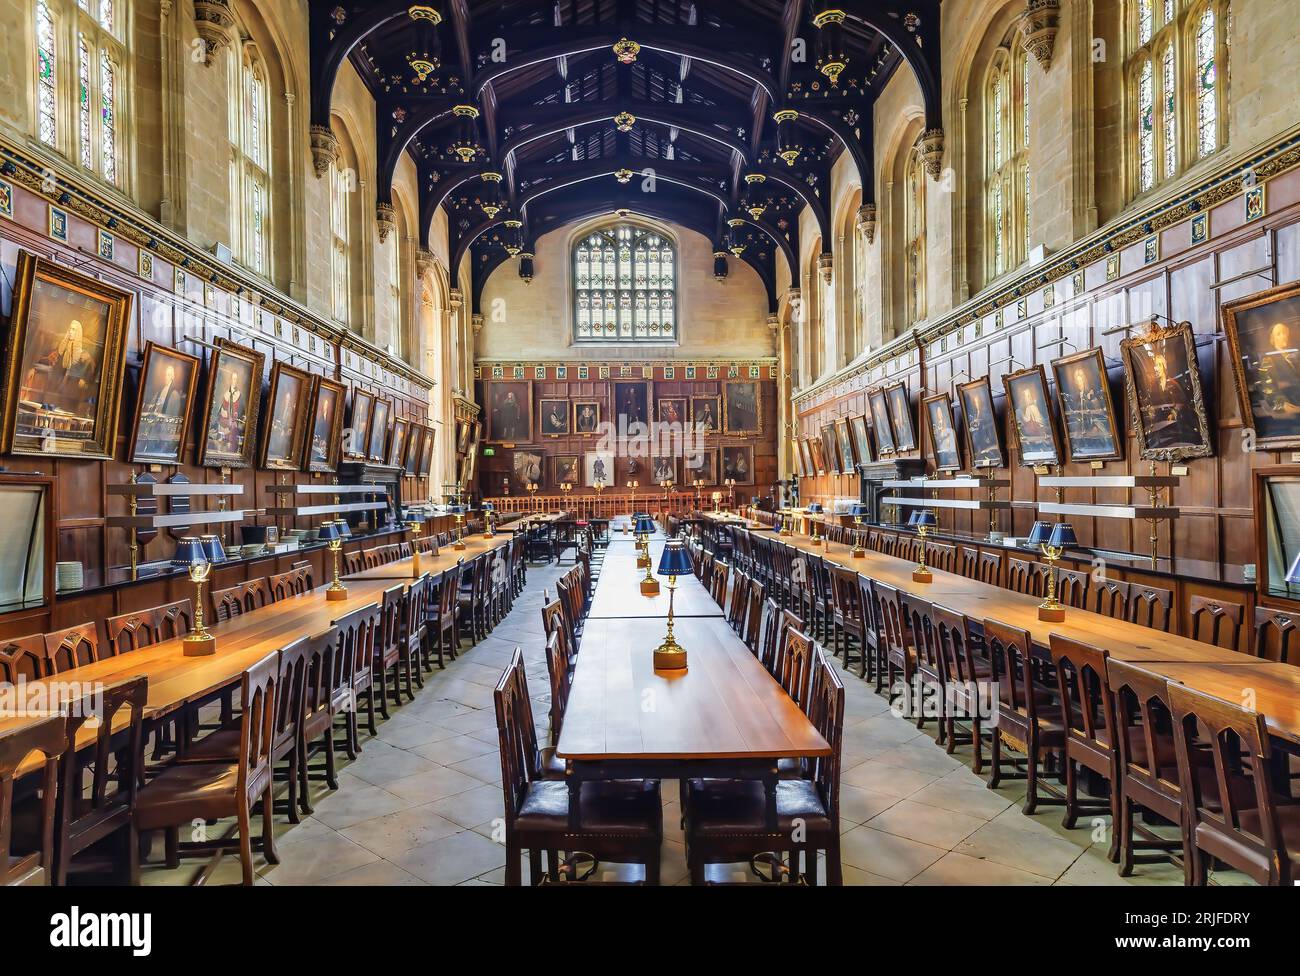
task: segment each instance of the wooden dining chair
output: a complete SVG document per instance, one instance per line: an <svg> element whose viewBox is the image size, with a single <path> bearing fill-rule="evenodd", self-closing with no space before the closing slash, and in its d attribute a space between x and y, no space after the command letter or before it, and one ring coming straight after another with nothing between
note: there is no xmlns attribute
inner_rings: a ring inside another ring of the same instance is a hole
<svg viewBox="0 0 1300 976"><path fill-rule="evenodd" d="M737 569L733 576L733 580L727 606L725 618L732 631L738 634L743 630L744 614L747 603L749 577L742 571Z"/></svg>
<svg viewBox="0 0 1300 976"><path fill-rule="evenodd" d="M390 719L388 676L392 675L392 700L398 707L402 704L400 688L401 680L399 670L402 660L401 644L404 584L399 583L383 591L381 606L381 621L372 659L372 680L379 686L378 707L385 720Z"/></svg>
<svg viewBox="0 0 1300 976"><path fill-rule="evenodd" d="M776 678L789 697L806 712L808 706L813 669L814 644L811 638L800 630L791 627L786 630Z"/></svg>
<svg viewBox="0 0 1300 976"><path fill-rule="evenodd" d="M48 674L61 674L74 668L93 663L99 660L101 656L97 625L93 622L88 622L44 634L44 644Z"/></svg>
<svg viewBox="0 0 1300 976"><path fill-rule="evenodd" d="M1300 663L1300 655L1291 650L1292 642L1297 639L1297 628L1300 623L1300 618L1290 612L1266 607L1256 607L1254 613L1251 652L1256 657L1280 663Z"/></svg>
<svg viewBox="0 0 1300 976"><path fill-rule="evenodd" d="M1092 590L1092 611L1116 619L1128 619L1128 608L1131 586L1128 582L1107 578L1095 582Z"/></svg>
<svg viewBox="0 0 1300 976"><path fill-rule="evenodd" d="M274 840L273 815L273 770L271 758L279 673L279 651L273 652L246 670L241 678L240 746L235 762L198 762L169 765L137 793L134 817L136 828L142 832L165 830L167 866L178 867L181 856L211 856L217 851L238 845L244 885L251 886L256 878L252 852L251 820L253 811L260 803L262 826L260 845L269 863L280 863ZM179 828L197 821L218 820L231 817L237 818L237 839L180 842Z"/></svg>
<svg viewBox="0 0 1300 976"><path fill-rule="evenodd" d="M991 662L999 700L991 749L989 787L996 790L1004 778L1027 779L1027 795L1021 810L1027 815L1034 814L1039 804L1064 805L1065 799L1062 793L1043 780L1040 770L1048 756L1061 753L1064 748L1064 732L1052 691L1043 679L1041 665L1032 658L1032 640L1030 632L987 618L983 625L984 638ZM1024 770L1010 757L1004 760L1003 752L1005 747L1013 747L1025 755Z"/></svg>
<svg viewBox="0 0 1300 976"><path fill-rule="evenodd" d="M574 665L563 629L557 628L549 633L546 640L546 659L550 691L549 713L550 735L552 744L558 743L572 682L572 670Z"/></svg>
<svg viewBox="0 0 1300 976"><path fill-rule="evenodd" d="M1187 634L1195 640L1232 650L1240 650L1241 626L1245 610L1242 604L1211 597L1201 594L1194 594L1188 600L1188 621Z"/></svg>
<svg viewBox="0 0 1300 976"><path fill-rule="evenodd" d="M995 586L1000 585L1001 568L1002 562L1000 553L992 551L980 551L978 570L975 576L980 582Z"/></svg>
<svg viewBox="0 0 1300 976"><path fill-rule="evenodd" d="M757 655L760 648L763 608L766 597L765 587L756 577L750 580L745 618L744 641L751 652Z"/></svg>
<svg viewBox="0 0 1300 976"><path fill-rule="evenodd" d="M1300 856L1295 839L1300 836L1300 806L1278 801L1269 775L1274 754L1262 714L1170 681L1168 691L1173 718L1181 788L1185 794L1192 859L1192 884L1206 885L1212 858L1222 861L1263 885L1291 887L1297 876L1296 864ZM1213 776L1198 775L1196 750L1209 750L1213 766Z"/></svg>
<svg viewBox="0 0 1300 976"><path fill-rule="evenodd" d="M513 887L522 884L522 851L529 850L530 882L536 886L543 880L543 854L547 878L552 882L571 876L571 868L559 864L559 851L588 853L599 861L643 864L646 884L658 884L662 833L662 804L658 781L618 779L585 783L577 791L577 809L571 808L574 798L567 781L544 778L522 653L517 647L494 692L504 799L504 828L506 852L505 883Z"/></svg>
<svg viewBox="0 0 1300 976"><path fill-rule="evenodd" d="M1085 571L1073 570L1061 568L1057 570L1056 587L1057 599L1064 606L1082 609L1086 609L1088 605L1088 594L1089 574Z"/></svg>
<svg viewBox="0 0 1300 976"><path fill-rule="evenodd" d="M769 802L761 780L690 779L686 786L684 807L688 866L694 883L704 883L708 864L750 862L766 852L777 852L782 868L778 877L788 883L818 884L818 853L824 851L828 885L842 885L839 796L845 707L845 690L837 670L820 651L815 653L816 675L811 684L808 718L831 748L831 755L808 759L809 776L782 780L777 784L774 810L769 810Z"/></svg>
<svg viewBox="0 0 1300 976"><path fill-rule="evenodd" d="M879 692L885 665L884 657L887 643L883 635L882 626L882 613L872 580L864 574L856 574L864 629L864 643L862 656L859 662L858 678L875 681Z"/></svg>
<svg viewBox="0 0 1300 976"><path fill-rule="evenodd" d="M916 665L916 652L909 641L907 616L898 590L878 580L873 580L873 590L881 616L881 630L885 638L885 667L882 673L877 675L877 691L884 689L891 701L895 692L896 675L901 678L905 686L910 686Z"/></svg>
<svg viewBox="0 0 1300 976"><path fill-rule="evenodd" d="M1042 596L1041 579L1036 569L1037 563L1032 560L1009 556L1006 561L1007 567L1007 579L1006 586L1013 591L1033 596Z"/></svg>
<svg viewBox="0 0 1300 976"><path fill-rule="evenodd" d="M955 546L945 543L927 542L926 550L927 565L933 569L952 573L957 571L957 555Z"/></svg>
<svg viewBox="0 0 1300 976"><path fill-rule="evenodd" d="M60 759L66 748L65 719L60 715L0 731L0 886L50 885L54 861L54 830ZM37 810L30 836L14 836L16 783L18 768L35 753L43 757Z"/></svg>
<svg viewBox="0 0 1300 976"><path fill-rule="evenodd" d="M438 594L437 619L431 622L431 636L437 647L437 662L440 669L445 667L445 659L457 659L459 647L458 620L458 604L464 565L462 558L455 566L444 571Z"/></svg>
<svg viewBox="0 0 1300 976"><path fill-rule="evenodd" d="M713 569L713 576L709 588L710 595L718 606L722 607L725 601L730 575L730 567L728 563L720 561L715 561Z"/></svg>
<svg viewBox="0 0 1300 976"><path fill-rule="evenodd" d="M849 669L856 659L861 672L865 670L865 659L868 649L866 638L867 629L857 571L832 564L829 568L831 579L831 648L834 655L841 658L845 669Z"/></svg>
<svg viewBox="0 0 1300 976"><path fill-rule="evenodd" d="M958 573L967 578L977 578L980 554L978 549L963 545L958 548Z"/></svg>
<svg viewBox="0 0 1300 976"><path fill-rule="evenodd" d="M383 608L379 603L372 603L352 610L335 621L343 657L351 665L351 673L348 683L350 694L350 707L343 709L342 717L345 723L345 746L349 758L354 759L362 750L359 737L359 710L364 702L367 715L367 731L372 738L377 734L374 677L374 662L375 648L382 632Z"/></svg>
<svg viewBox="0 0 1300 976"><path fill-rule="evenodd" d="M291 597L308 593L313 588L313 584L310 567L291 569L285 572L271 575L267 579L267 584L270 592L271 602L277 602Z"/></svg>
<svg viewBox="0 0 1300 976"><path fill-rule="evenodd" d="M1115 825L1119 846L1119 875L1129 877L1137 864L1172 859L1183 867L1186 882L1191 882L1191 861L1184 801L1179 775L1167 679L1135 665L1110 658L1106 660L1108 683L1113 693L1119 780L1115 787L1119 797L1120 821ZM1178 829L1177 838L1163 836L1152 829L1158 816ZM1204 751L1198 751L1198 772L1204 769Z"/></svg>
<svg viewBox="0 0 1300 976"><path fill-rule="evenodd" d="M1127 619L1131 622L1159 630L1167 631L1171 614L1172 602L1172 590L1154 586L1131 584Z"/></svg>
<svg viewBox="0 0 1300 976"><path fill-rule="evenodd" d="M1113 816L1109 856L1112 861L1118 860L1119 803L1117 790L1119 753L1116 744L1113 694L1107 682L1107 650L1053 632L1049 637L1050 653L1058 681L1058 702L1065 738L1066 805L1062 826L1073 830L1080 815L1107 812ZM1108 785L1109 798L1102 799L1080 796L1079 769L1086 769Z"/></svg>
<svg viewBox="0 0 1300 976"><path fill-rule="evenodd" d="M400 620L399 650L404 670L405 690L409 699L414 700L415 694L412 684L421 689L424 687L422 662L422 656L426 638L426 625L427 609L432 580L426 572L408 587L404 595Z"/></svg>
<svg viewBox="0 0 1300 976"><path fill-rule="evenodd" d="M44 637L41 633L27 636L14 638L0 638L0 681L13 685L23 681L35 681L48 675Z"/></svg>
<svg viewBox="0 0 1300 976"><path fill-rule="evenodd" d="M364 553L360 550L346 551L342 555L342 571L344 576L351 576L361 572L367 568L365 560Z"/></svg>
<svg viewBox="0 0 1300 976"><path fill-rule="evenodd" d="M976 652L977 643L973 638L969 620L965 615L933 603L931 614L932 626L943 669L944 730L941 738L948 754L952 754L958 744L971 744L973 753L972 769L978 775L984 771L983 740L987 722L994 714L991 703L985 701L985 692L992 687L992 667L988 659Z"/></svg>
<svg viewBox="0 0 1300 976"><path fill-rule="evenodd" d="M912 594L907 594L903 609L915 654L915 674L920 680L920 686L914 688L910 681L905 692L903 717L914 717L918 728L922 728L929 715L926 705L924 689L928 686L932 700L944 703L945 673L932 604ZM938 745L945 745L946 722L940 717L937 739ZM914 692L920 692L920 697L913 698Z"/></svg>
<svg viewBox="0 0 1300 976"><path fill-rule="evenodd" d="M333 732L336 717L346 702L347 680L352 664L346 659L337 626L304 639L305 675L302 698L301 729L297 739L301 753L298 764L304 806L310 810L310 782L314 773L333 791L338 789L336 769L336 743ZM313 769L312 760L318 757L321 763Z"/></svg>
<svg viewBox="0 0 1300 976"><path fill-rule="evenodd" d="M257 578L225 588L211 591L215 622L221 622L265 606L271 602L271 594L266 578Z"/></svg>

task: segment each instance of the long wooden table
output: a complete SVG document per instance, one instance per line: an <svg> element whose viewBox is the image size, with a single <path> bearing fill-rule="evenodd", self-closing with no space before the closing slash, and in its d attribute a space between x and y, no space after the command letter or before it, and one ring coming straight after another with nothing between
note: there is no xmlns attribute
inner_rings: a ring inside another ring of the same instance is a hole
<svg viewBox="0 0 1300 976"><path fill-rule="evenodd" d="M513 536L499 533L488 539L480 533L465 538L465 550L457 550L450 546L440 548L437 555L422 553L420 557L420 574L436 575L453 567L462 559L467 561L486 552L494 551L509 544ZM413 577L414 557L408 557L345 576L344 580L388 580L409 579Z"/></svg>
<svg viewBox="0 0 1300 976"><path fill-rule="evenodd" d="M669 600L668 582L666 578L655 576L660 583L660 593L656 596L644 596L638 588L646 570L636 568L637 550L631 546L611 547L607 551L589 611L589 618L604 619L633 618L666 618ZM722 617L724 611L712 598L703 584L693 575L677 577L673 605L675 617ZM650 541L652 573L657 564L665 543Z"/></svg>
<svg viewBox="0 0 1300 976"><path fill-rule="evenodd" d="M1240 706L1251 708L1263 714L1268 732L1292 746L1300 746L1300 668L1293 665L1255 659L1245 655L1237 655L1245 659L1240 663L1141 663L1141 668L1209 695Z"/></svg>

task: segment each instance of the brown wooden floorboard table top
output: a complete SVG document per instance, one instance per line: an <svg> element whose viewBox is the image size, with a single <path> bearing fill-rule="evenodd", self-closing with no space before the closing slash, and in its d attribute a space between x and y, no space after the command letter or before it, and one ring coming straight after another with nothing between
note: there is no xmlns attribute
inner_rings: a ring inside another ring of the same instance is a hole
<svg viewBox="0 0 1300 976"><path fill-rule="evenodd" d="M420 555L420 573L434 575L453 568L460 559L468 561L480 554L506 546L511 540L511 535L499 533L490 539L480 534L465 537L465 550L456 550L451 545L440 548L436 556L425 553ZM395 580L412 578L413 557L407 557L346 576L344 580Z"/></svg>
<svg viewBox="0 0 1300 976"><path fill-rule="evenodd" d="M1300 746L1300 669L1293 665L1261 660L1239 655L1245 659L1240 663L1180 663L1144 662L1139 665L1143 669L1225 701L1264 713L1269 733Z"/></svg>
<svg viewBox="0 0 1300 976"><path fill-rule="evenodd" d="M685 618L675 623L675 635L688 654L688 668L682 671L654 671L652 653L664 636L664 628L639 620L588 619L556 755L572 761L752 759L830 755L830 746L722 618Z"/></svg>
<svg viewBox="0 0 1300 976"><path fill-rule="evenodd" d="M641 594L638 583L645 576L645 570L636 568L636 550L629 547L608 548L589 612L589 618L666 618L669 600L667 577L654 576L660 583L660 595L652 597ZM722 616L724 611L712 598L703 584L693 574L678 577L673 602L674 614L679 617ZM657 566L663 543L650 541L652 571Z"/></svg>

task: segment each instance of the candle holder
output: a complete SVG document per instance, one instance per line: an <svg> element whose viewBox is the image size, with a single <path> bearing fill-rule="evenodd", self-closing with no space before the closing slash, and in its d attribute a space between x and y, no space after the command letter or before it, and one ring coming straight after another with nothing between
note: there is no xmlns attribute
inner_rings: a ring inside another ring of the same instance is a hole
<svg viewBox="0 0 1300 976"><path fill-rule="evenodd" d="M860 530L863 524L862 519L868 512L867 507L861 503L853 503L847 513L853 517L856 530ZM855 531L854 538L854 545L851 551L851 558L865 558L866 551L861 544L861 531Z"/></svg>
<svg viewBox="0 0 1300 976"><path fill-rule="evenodd" d="M704 483L701 479L694 479L692 485L695 491L695 508L697 511L701 509L702 505L702 492L701 490Z"/></svg>
<svg viewBox="0 0 1300 976"><path fill-rule="evenodd" d="M349 594L346 586L342 582L340 576L340 557L343 541L342 535L337 524L333 522L326 522L320 527L319 538L327 543L332 560L332 583L326 590L326 601L339 601L347 599Z"/></svg>
<svg viewBox="0 0 1300 976"><path fill-rule="evenodd" d="M812 516L811 523L812 529L809 544L812 546L818 547L822 545L822 540L818 535L818 529L823 508L820 503L810 503L807 507L808 513Z"/></svg>
<svg viewBox="0 0 1300 976"><path fill-rule="evenodd" d="M667 576L670 600L667 617L667 632L665 638L654 650L653 663L654 670L681 670L687 668L687 652L676 640L673 632L674 614L674 598L677 576L688 575L692 572L690 553L679 540L671 540L664 547L658 568L658 575Z"/></svg>
<svg viewBox="0 0 1300 976"><path fill-rule="evenodd" d="M189 578L196 586L195 612L193 630L182 641L183 656L207 656L215 653L216 645L215 637L206 630L203 612L204 601L203 596L204 584L208 581L211 569L211 564L202 552L197 540L192 540L196 551L191 554L188 569Z"/></svg>
<svg viewBox="0 0 1300 976"><path fill-rule="evenodd" d="M913 512L909 520L909 525L914 527L920 540L919 562L912 575L913 581L920 583L931 583L933 578L932 574L926 564L927 550L927 539L930 529L937 524L937 519L932 511L921 509Z"/></svg>
<svg viewBox="0 0 1300 976"><path fill-rule="evenodd" d="M634 514L636 513L636 496L639 485L639 480L629 480L626 484L627 489L630 491L631 497L631 509Z"/></svg>

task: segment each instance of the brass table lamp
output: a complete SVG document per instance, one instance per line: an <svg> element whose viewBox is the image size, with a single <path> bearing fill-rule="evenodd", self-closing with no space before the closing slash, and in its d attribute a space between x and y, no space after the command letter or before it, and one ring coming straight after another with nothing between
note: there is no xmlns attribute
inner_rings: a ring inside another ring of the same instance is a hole
<svg viewBox="0 0 1300 976"><path fill-rule="evenodd" d="M677 643L673 633L674 610L673 603L677 576L691 574L692 568L690 553L679 540L671 540L666 544L661 556L658 568L658 575L667 576L670 599L667 618L667 633L664 639L654 650L653 666L655 670L681 670L687 668L687 654L685 649Z"/></svg>

